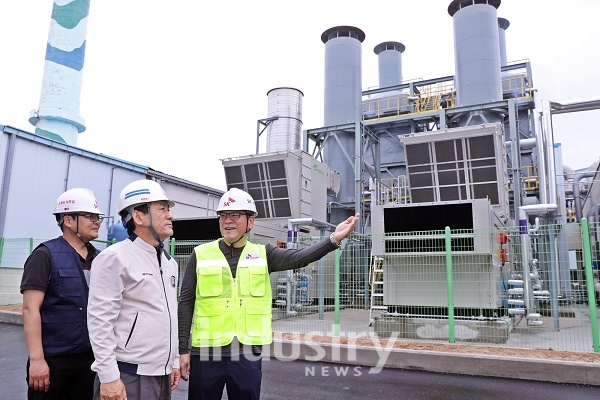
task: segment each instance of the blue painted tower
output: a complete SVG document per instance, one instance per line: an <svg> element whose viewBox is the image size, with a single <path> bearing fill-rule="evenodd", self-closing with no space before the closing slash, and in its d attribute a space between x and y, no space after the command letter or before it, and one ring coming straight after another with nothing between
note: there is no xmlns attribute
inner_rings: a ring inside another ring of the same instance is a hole
<svg viewBox="0 0 600 400"><path fill-rule="evenodd" d="M90 0L54 0L46 52L43 79L39 107L30 113L29 122L35 126L35 133L42 136L74 146L77 144L77 134L86 130L85 121L79 114L81 87L85 53Z"/></svg>

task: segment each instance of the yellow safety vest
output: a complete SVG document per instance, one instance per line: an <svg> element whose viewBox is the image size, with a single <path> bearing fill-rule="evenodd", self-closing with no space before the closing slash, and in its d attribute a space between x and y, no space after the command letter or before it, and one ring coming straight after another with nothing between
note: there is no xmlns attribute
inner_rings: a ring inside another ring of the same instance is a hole
<svg viewBox="0 0 600 400"><path fill-rule="evenodd" d="M229 264L219 248L219 240L195 247L197 280L192 335L192 347L218 347L230 344L235 335L242 344L251 345L269 344L272 340L272 295L265 246L247 242L239 259L235 279L233 278Z"/></svg>

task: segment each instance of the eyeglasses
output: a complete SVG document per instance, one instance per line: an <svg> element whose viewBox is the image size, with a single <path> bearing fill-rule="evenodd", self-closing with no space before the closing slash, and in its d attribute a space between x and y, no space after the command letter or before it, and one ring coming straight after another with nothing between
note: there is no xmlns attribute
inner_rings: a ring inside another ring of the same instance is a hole
<svg viewBox="0 0 600 400"><path fill-rule="evenodd" d="M244 212L232 212L228 213L218 213L218 216L220 220L224 221L229 217L232 221L236 221L237 220L243 215L248 215Z"/></svg>
<svg viewBox="0 0 600 400"><path fill-rule="evenodd" d="M77 214L78 216L87 218L89 221L93 222L97 222L100 221L101 223L104 218L97 214Z"/></svg>

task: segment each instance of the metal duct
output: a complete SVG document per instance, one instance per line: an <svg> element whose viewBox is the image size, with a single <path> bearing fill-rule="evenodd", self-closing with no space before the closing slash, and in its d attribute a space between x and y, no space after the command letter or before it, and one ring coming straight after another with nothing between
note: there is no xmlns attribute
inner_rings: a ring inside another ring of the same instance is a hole
<svg viewBox="0 0 600 400"><path fill-rule="evenodd" d="M299 150L301 145L302 119L302 105L303 93L298 89L287 87L273 88L267 93L268 99L268 118L276 118L268 125L266 149L267 152Z"/></svg>
<svg viewBox="0 0 600 400"><path fill-rule="evenodd" d="M546 163L546 141L547 139L543 130L542 123L542 112L536 109L532 115L534 120L534 129L537 146L538 173L539 179L538 178L539 188L539 199L540 203L547 203L548 195L547 183L546 178L547 174Z"/></svg>
<svg viewBox="0 0 600 400"><path fill-rule="evenodd" d="M554 166L554 153L549 145L554 142L553 138L552 115L557 114L585 111L600 109L600 99L585 99L562 102L561 103L543 99L542 102L542 123L543 133L549 141L547 153L548 159L548 178L555 183L556 176ZM573 181L573 193L577 223L582 219L582 209L578 179L582 179L582 177L576 176ZM549 182L548 189L548 195L550 200L556 198L556 189L552 182Z"/></svg>
<svg viewBox="0 0 600 400"><path fill-rule="evenodd" d="M556 203L557 200L556 175L554 144L553 128L552 123L552 114L550 101L543 99L542 102L542 130L545 137L544 142L546 146L545 155L546 154L548 183L547 190L548 188L548 201Z"/></svg>
<svg viewBox="0 0 600 400"><path fill-rule="evenodd" d="M558 114L574 112L585 111L600 109L600 99L583 99L579 100L575 100L566 102L556 102L550 101L550 106L553 114Z"/></svg>
<svg viewBox="0 0 600 400"><path fill-rule="evenodd" d="M389 41L380 43L373 49L378 58L379 88L383 88L391 86L400 85L402 82L402 54L406 48L402 43Z"/></svg>
<svg viewBox="0 0 600 400"><path fill-rule="evenodd" d="M519 142L519 148L522 149L530 149L536 147L537 143L537 139L535 138L529 138L525 139L520 139ZM510 141L506 141L504 145L508 148L512 148L512 142Z"/></svg>
<svg viewBox="0 0 600 400"><path fill-rule="evenodd" d="M86 39L90 0L77 0L67 1L55 0L54 2L45 58L44 73L40 98L39 108L30 113L29 122L36 127L35 134L73 146L77 145L77 134L85 131L85 120L79 115L81 86L86 44Z"/></svg>
<svg viewBox="0 0 600 400"><path fill-rule="evenodd" d="M573 182L573 194L575 209L576 218L576 222L580 222L583 215L582 208L581 190L580 185L580 181L585 178L592 178L596 175L596 171L587 172L578 174L574 177Z"/></svg>

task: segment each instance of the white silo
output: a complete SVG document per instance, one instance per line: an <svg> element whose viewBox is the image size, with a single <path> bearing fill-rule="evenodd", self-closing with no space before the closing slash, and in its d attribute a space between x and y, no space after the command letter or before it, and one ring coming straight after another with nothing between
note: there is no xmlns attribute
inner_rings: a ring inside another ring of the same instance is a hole
<svg viewBox="0 0 600 400"><path fill-rule="evenodd" d="M82 74L84 63L90 0L55 0L53 7L46 51L43 79L39 105L38 109L34 110L30 113L29 122L36 127L36 134L74 146L77 144L77 134L86 130L85 121L79 114Z"/></svg>
<svg viewBox="0 0 600 400"><path fill-rule="evenodd" d="M301 146L302 118L302 105L303 93L298 89L287 87L272 88L267 94L268 98L268 118L274 120L268 125L267 132L266 152L299 150Z"/></svg>

